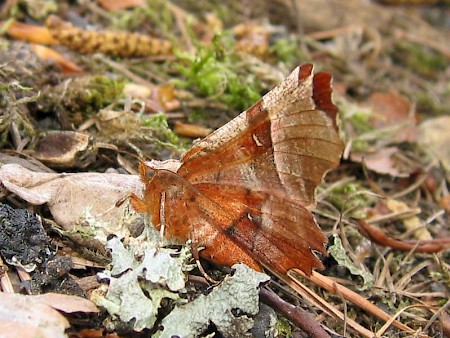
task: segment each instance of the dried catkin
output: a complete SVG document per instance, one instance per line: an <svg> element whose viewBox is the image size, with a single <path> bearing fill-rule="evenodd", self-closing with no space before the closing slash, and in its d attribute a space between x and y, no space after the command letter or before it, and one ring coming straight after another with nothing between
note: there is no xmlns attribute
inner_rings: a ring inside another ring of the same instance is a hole
<svg viewBox="0 0 450 338"><path fill-rule="evenodd" d="M96 32L98 31L85 30L75 27L70 23L62 20L58 17L52 15L47 18L46 25L53 37L60 42L60 44L65 46L80 53L101 53L125 57L157 55L162 55L171 53L172 49L172 45L169 41L148 36L143 34L115 31L106 31Z"/></svg>

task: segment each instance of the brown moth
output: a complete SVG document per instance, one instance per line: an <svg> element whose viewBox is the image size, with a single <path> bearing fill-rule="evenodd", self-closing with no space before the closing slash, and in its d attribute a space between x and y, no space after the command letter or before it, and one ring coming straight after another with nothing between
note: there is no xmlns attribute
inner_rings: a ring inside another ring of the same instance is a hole
<svg viewBox="0 0 450 338"><path fill-rule="evenodd" d="M315 222L311 209L315 204L315 190L326 172L338 165L343 148L336 122L337 108L331 101L331 74L324 72L313 74L313 65L307 64L296 68L288 77L250 108L225 125L196 144L177 163L144 165L140 166L141 177L146 186L143 199L132 196L132 205L137 211L150 214L152 225L159 229L164 222L164 236L182 243L190 238L196 245L206 248L200 252L203 257L218 264L229 266L241 262L261 271L262 265L278 275L285 275L288 270L297 268L309 275L313 268L322 268L322 264L313 251L325 253L326 238Z"/></svg>

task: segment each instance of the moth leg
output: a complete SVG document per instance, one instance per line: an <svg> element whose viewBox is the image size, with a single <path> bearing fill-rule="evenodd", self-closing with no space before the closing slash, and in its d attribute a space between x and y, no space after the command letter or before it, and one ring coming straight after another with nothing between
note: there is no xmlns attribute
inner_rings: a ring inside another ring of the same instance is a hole
<svg viewBox="0 0 450 338"><path fill-rule="evenodd" d="M164 235L166 223L165 222L165 203L166 195L165 191L162 191L161 193L160 212L159 210L160 216L160 224L159 239L157 248L161 248L163 246L164 240Z"/></svg>
<svg viewBox="0 0 450 338"><path fill-rule="evenodd" d="M195 243L194 242L190 242L191 250L192 255L200 272L207 281L212 284L215 285L219 284L221 282L215 280L207 274L202 265L199 256L199 251L205 248L200 247Z"/></svg>

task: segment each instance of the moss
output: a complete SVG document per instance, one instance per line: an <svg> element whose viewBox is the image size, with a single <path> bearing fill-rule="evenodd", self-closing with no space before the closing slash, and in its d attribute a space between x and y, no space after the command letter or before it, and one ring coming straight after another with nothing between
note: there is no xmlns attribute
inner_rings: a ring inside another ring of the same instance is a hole
<svg viewBox="0 0 450 338"><path fill-rule="evenodd" d="M277 323L277 327L279 334L280 338L281 337L289 338L292 337L292 327L291 325L286 318L282 317L279 317L279 319Z"/></svg>
<svg viewBox="0 0 450 338"><path fill-rule="evenodd" d="M450 85L447 85L448 88L445 89L443 93L440 94L438 100L427 92L422 92L417 95L417 111L425 116L436 115L450 114Z"/></svg>
<svg viewBox="0 0 450 338"><path fill-rule="evenodd" d="M293 37L285 38L276 40L271 46L269 50L271 54L275 56L277 62L281 62L285 63L287 68L292 68L299 63L299 60L305 60L306 58L301 52L299 48L299 44L298 40Z"/></svg>
<svg viewBox="0 0 450 338"><path fill-rule="evenodd" d="M118 98L122 96L124 86L124 82L121 80L117 80L104 76L99 75L91 77L79 79L75 79L69 87L68 86L67 94L64 99L64 103L67 108L73 111L83 111L87 113L97 112L100 109L106 106Z"/></svg>
<svg viewBox="0 0 450 338"><path fill-rule="evenodd" d="M97 112L122 96L123 90L125 83L123 80L119 80L100 75L77 78L72 81L62 83L54 87L47 87L37 104L37 110L45 112L56 112L61 116L63 116L74 123L83 122L84 118L75 117L78 112L83 116L90 115Z"/></svg>
<svg viewBox="0 0 450 338"><path fill-rule="evenodd" d="M27 138L32 139L36 136L35 122L29 114L29 111L27 107L28 103L33 102L37 99L38 95L30 88L24 87L18 81L4 82L4 74L0 73L0 81L2 81L0 87L0 111L2 112L0 115L0 147L4 147L9 141L10 134L13 129L17 130L22 138Z"/></svg>
<svg viewBox="0 0 450 338"><path fill-rule="evenodd" d="M191 123L196 123L203 122L205 121L207 117L204 110L193 110L189 112L188 118L188 122Z"/></svg>
<svg viewBox="0 0 450 338"><path fill-rule="evenodd" d="M209 97L215 97L220 102L227 104L233 109L240 111L247 108L260 98L260 88L255 82L253 77L241 75L236 65L238 56L227 51L234 50L233 41L226 36L216 36L210 46L200 47L196 55L180 52L175 52L179 62L178 71L184 76L185 80L174 80L177 85L184 88L191 88L195 89L202 95Z"/></svg>
<svg viewBox="0 0 450 338"><path fill-rule="evenodd" d="M367 217L367 210L370 205L372 205L375 199L372 195L368 195L365 188L358 183L351 182L335 188L328 194L327 199L330 202L343 212L348 212L346 216L360 219Z"/></svg>
<svg viewBox="0 0 450 338"><path fill-rule="evenodd" d="M165 146L175 149L178 151L182 152L186 150L186 146L170 128L167 121L167 116L162 113L157 113L159 114L154 114L149 117L145 118L143 121L144 126L150 128L154 134L154 141L159 144ZM166 142L160 140L168 140Z"/></svg>
<svg viewBox="0 0 450 338"><path fill-rule="evenodd" d="M396 47L393 57L397 62L403 64L407 67L423 76L433 78L440 72L446 69L448 63L445 56L419 44L405 41L401 41Z"/></svg>

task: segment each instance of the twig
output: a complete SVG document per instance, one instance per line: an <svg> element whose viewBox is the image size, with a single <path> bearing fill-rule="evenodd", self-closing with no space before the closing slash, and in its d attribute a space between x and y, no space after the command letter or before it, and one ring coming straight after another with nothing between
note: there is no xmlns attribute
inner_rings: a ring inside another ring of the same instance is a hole
<svg viewBox="0 0 450 338"><path fill-rule="evenodd" d="M0 256L0 285L2 292L13 293L14 293L14 290L10 279L8 275L8 268L3 262L2 258Z"/></svg>
<svg viewBox="0 0 450 338"><path fill-rule="evenodd" d="M386 236L382 231L370 225L366 221L362 220L358 220L358 231L367 238L376 243L381 245L390 247L399 250L405 251L409 251L413 249L417 252L422 253L434 253L439 252L445 249L450 248L450 238L428 240L414 241L406 241L395 239L391 237Z"/></svg>
<svg viewBox="0 0 450 338"><path fill-rule="evenodd" d="M372 332L361 325L354 320L349 318L346 318L344 313L320 297L300 281L298 274L299 272L303 276L308 279L301 271L294 271L292 270L288 272L289 279L278 276L281 279L300 295L303 299L307 300L323 311L329 315L342 321L346 320L348 326L357 332L360 336L369 338L373 338L373 332ZM312 280L312 282L318 284L316 285L323 286Z"/></svg>
<svg viewBox="0 0 450 338"><path fill-rule="evenodd" d="M436 319L450 307L450 298L439 310L435 312L428 322L424 328L424 332L425 330L426 332Z"/></svg>
<svg viewBox="0 0 450 338"><path fill-rule="evenodd" d="M406 306L405 308L401 309L398 311L392 316L391 315L388 321L377 331L376 336L377 337L381 337L384 333L389 327L389 326L393 324L400 315L408 309L411 308L430 308L430 306L423 305L419 304L415 304L415 305ZM413 331L409 332L411 333L415 332L411 329Z"/></svg>
<svg viewBox="0 0 450 338"><path fill-rule="evenodd" d="M133 73L128 69L124 66L107 58L103 55L101 57L99 56L95 56L95 58L99 61L104 63L113 69L123 74L134 82L148 87L149 88L154 89L156 86L152 83L137 75Z"/></svg>
<svg viewBox="0 0 450 338"><path fill-rule="evenodd" d="M315 271L314 270L310 276L306 276L302 271L296 269L289 271L288 274L297 285L299 283L299 276L307 279L319 286L334 294L339 293L346 299L362 309L383 320L387 321L391 321L392 317L381 309L357 293L341 285ZM393 320L390 324L406 332L414 332L412 329L396 320ZM374 337L374 333L370 333L370 337ZM365 328L365 332L371 332L366 329ZM349 324L350 326L350 319Z"/></svg>
<svg viewBox="0 0 450 338"><path fill-rule="evenodd" d="M379 217L377 217L371 218L367 220L367 223L371 225L373 224L382 223L389 221L401 220L407 218L417 215L421 213L421 209L419 208L413 208L415 209L411 209L403 211L386 214Z"/></svg>
<svg viewBox="0 0 450 338"><path fill-rule="evenodd" d="M279 312L287 319L291 321L292 323L305 332L311 337L316 338L327 338L331 337L328 334L314 318L312 318L311 314L299 307L291 304L285 301L272 291L266 288L261 288L260 293L261 300L266 304L273 308Z"/></svg>

